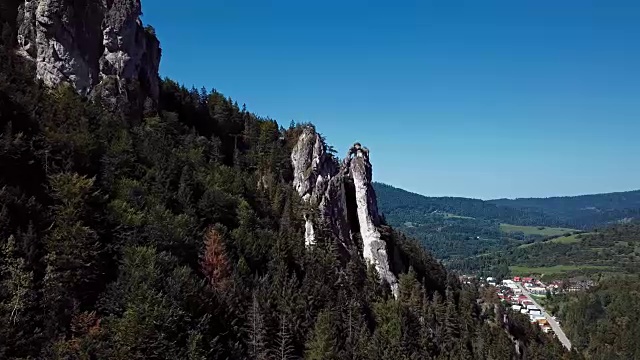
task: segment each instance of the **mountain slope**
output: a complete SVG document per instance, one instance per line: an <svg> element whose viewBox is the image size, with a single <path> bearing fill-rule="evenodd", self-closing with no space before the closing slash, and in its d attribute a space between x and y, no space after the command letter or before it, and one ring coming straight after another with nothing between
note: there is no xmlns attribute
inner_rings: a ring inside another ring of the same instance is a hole
<svg viewBox="0 0 640 360"><path fill-rule="evenodd" d="M0 324L0 359L386 359L502 359L531 358L560 359L567 355L561 345L519 316L501 316L505 309L487 299L482 305L477 286L464 286L419 245L390 228L373 213L375 198L352 193L348 187L365 185L356 178L372 173L361 149L341 182L352 243L345 246L321 223L314 223L314 244L305 247L306 215L319 211L294 188L293 149L304 132L301 126L281 127L275 121L258 117L218 92L189 90L170 80L155 83L141 73L120 74L104 83L72 72L86 54L101 53L85 47L105 45L97 26L104 26L109 38L126 26L114 46L135 44L140 31L139 0L112 0L104 2L35 0L23 3L20 13L46 15L37 25L29 16L20 16L21 29L53 25L35 38L47 40L42 49L55 48L57 56L50 59L39 49L36 64L22 52L0 45ZM404 265L397 273L397 298L359 248L365 244L377 250L389 244L390 257ZM63 83L40 81L48 73L40 71L52 61L65 76L55 78ZM117 92L88 97L76 81L91 79L90 95L103 86ZM97 17L114 20L92 22L85 33L72 31L84 28L88 5ZM120 48L115 54L128 61L135 47ZM13 24L0 23L2 36L16 34ZM355 210L358 222L348 215ZM371 200L366 206L354 203Z"/></svg>

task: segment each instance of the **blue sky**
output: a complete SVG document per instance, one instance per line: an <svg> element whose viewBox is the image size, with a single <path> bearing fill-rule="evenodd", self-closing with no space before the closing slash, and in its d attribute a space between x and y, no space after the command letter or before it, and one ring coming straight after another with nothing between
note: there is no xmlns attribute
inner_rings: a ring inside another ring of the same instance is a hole
<svg viewBox="0 0 640 360"><path fill-rule="evenodd" d="M163 47L161 74L186 85L217 89L259 115L272 117L286 126L290 121L313 122L342 155L355 140L370 148L375 180L430 196L450 195L486 198L568 195L640 189L640 2L635 0L545 0L333 1L279 1L143 0L144 22L154 25Z"/></svg>

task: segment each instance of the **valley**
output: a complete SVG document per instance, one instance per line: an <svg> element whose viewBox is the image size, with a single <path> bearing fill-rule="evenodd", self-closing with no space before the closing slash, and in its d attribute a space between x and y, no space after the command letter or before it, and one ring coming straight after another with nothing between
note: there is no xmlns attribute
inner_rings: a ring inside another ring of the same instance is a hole
<svg viewBox="0 0 640 360"><path fill-rule="evenodd" d="M640 232L636 218L628 216L638 211L638 191L559 198L480 201L476 199L456 198L430 198L381 184L375 184L381 209L387 220L402 231L418 239L450 268L465 272L496 276L525 275L536 274L552 278L583 275L592 276L600 274L636 274L640 266Z"/></svg>

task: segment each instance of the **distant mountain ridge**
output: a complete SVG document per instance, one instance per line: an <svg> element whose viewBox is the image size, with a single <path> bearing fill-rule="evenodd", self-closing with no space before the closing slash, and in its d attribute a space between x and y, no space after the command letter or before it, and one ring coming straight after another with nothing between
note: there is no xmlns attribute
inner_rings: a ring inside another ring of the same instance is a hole
<svg viewBox="0 0 640 360"><path fill-rule="evenodd" d="M381 183L374 183L379 209L388 223L417 239L440 259L448 262L471 258L480 254L490 253L544 240L552 233L573 233L579 230L586 231L640 219L640 191L621 193L590 195L575 197L540 199L492 200L488 201L458 197L428 197L410 192Z"/></svg>
<svg viewBox="0 0 640 360"><path fill-rule="evenodd" d="M636 204L640 205L640 189L636 190L614 192L589 194L565 196L534 197L503 198L487 200L489 202L501 202L505 201L510 202L535 201L562 201L566 200L585 201L593 201L602 198L606 198L610 201L618 200L621 201L635 201Z"/></svg>
<svg viewBox="0 0 640 360"><path fill-rule="evenodd" d="M477 199L458 197L429 197L414 193L382 183L374 183L380 208L387 218L399 220L405 217L410 223L414 219L428 213L439 212L485 220L491 220L520 225L561 226L582 229L587 229L636 218L640 218L640 190L634 191L575 196L542 198L497 199L485 201Z"/></svg>
<svg viewBox="0 0 640 360"><path fill-rule="evenodd" d="M640 217L640 190L620 192L573 196L541 198L498 199L487 201L492 204L523 210L540 211L551 216L572 227L583 228L591 228L609 223L613 223Z"/></svg>

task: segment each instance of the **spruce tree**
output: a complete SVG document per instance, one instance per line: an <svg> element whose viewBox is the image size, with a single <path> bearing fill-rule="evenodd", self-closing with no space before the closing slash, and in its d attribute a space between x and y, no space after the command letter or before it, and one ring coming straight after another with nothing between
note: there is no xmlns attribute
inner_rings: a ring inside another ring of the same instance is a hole
<svg viewBox="0 0 640 360"><path fill-rule="evenodd" d="M333 319L334 315L330 310L323 310L317 317L313 331L310 338L305 347L306 348L305 357L306 360L332 360L337 359L337 334L334 332L335 326Z"/></svg>
<svg viewBox="0 0 640 360"><path fill-rule="evenodd" d="M262 360L268 359L267 331L266 331L264 318L257 294L254 292L250 306L247 319L248 352L251 359Z"/></svg>
<svg viewBox="0 0 640 360"><path fill-rule="evenodd" d="M286 316L280 316L280 323L279 327L272 352L272 358L276 360L292 360L296 359L294 352L293 339Z"/></svg>

